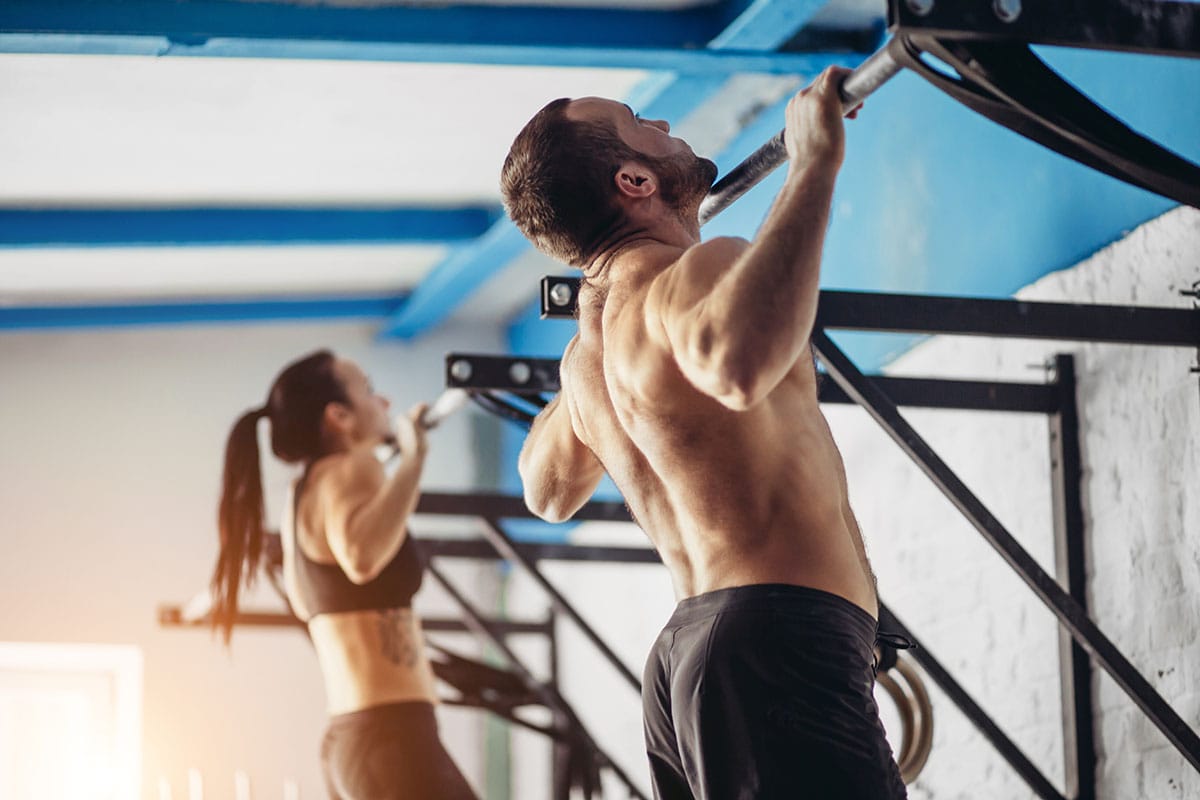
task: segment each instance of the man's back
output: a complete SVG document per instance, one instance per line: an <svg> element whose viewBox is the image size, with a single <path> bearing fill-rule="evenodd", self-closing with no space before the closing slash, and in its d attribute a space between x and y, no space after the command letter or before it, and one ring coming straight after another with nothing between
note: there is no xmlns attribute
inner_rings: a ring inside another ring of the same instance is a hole
<svg viewBox="0 0 1200 800"><path fill-rule="evenodd" d="M721 588L764 583L784 583L808 586L837 594L876 614L876 596L857 527L848 504L842 463L816 399L816 374L808 355L799 358L763 399L745 410L733 410L695 387L678 365L675 348L658 323L665 289L673 279L705 281L708 277L676 247L640 247L613 264L607 293L585 286L580 298L580 332L563 358L562 383L575 434L600 460L670 569L678 596L687 597ZM706 244L717 261L746 245L726 241Z"/></svg>

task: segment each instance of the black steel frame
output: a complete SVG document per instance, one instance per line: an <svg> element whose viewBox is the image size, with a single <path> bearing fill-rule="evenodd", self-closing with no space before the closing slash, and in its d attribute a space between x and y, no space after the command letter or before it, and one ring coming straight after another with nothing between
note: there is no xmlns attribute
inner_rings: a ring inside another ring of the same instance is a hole
<svg viewBox="0 0 1200 800"><path fill-rule="evenodd" d="M1086 606L1085 541L1074 361L1070 355L1058 355L1051 366L1052 381L1041 384L865 377L826 334L825 328L1061 340L1165 346L1200 347L1200 310L843 292L822 292L813 346L832 381L823 382L821 402L854 402L866 409L994 547L1060 621L1060 659L1064 726L1065 794L1059 792L925 648L915 650L914 657L1039 797L1081 800L1095 798L1095 751L1091 700L1092 658L1107 672L1195 769L1200 770L1200 739L1088 617ZM1042 413L1049 417L1057 582L1042 569L901 416L896 405ZM521 398L544 397L558 389L557 378L513 382L509 370L521 357L454 354L447 356L447 384L467 389L511 410L510 416L528 424L533 415L507 399L504 393ZM550 277L543 280L543 316L572 317L579 280ZM480 367L464 380L455 380L450 365L457 360ZM554 285L567 281L572 302L562 305L552 303ZM580 518L614 517L610 503L602 509L584 508ZM912 636L885 606L880 621ZM538 362L538 375L549 375L549 360Z"/></svg>

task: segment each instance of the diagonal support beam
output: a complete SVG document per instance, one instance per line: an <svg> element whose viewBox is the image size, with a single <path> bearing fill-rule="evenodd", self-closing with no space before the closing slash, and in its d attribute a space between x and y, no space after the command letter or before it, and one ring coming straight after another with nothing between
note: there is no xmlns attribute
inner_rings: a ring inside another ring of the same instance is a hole
<svg viewBox="0 0 1200 800"><path fill-rule="evenodd" d="M769 51L777 50L796 35L826 3L826 0L755 0L729 26L709 43L709 48L719 50L727 49Z"/></svg>
<svg viewBox="0 0 1200 800"><path fill-rule="evenodd" d="M582 633L600 652L621 676L640 696L643 688L640 681L608 645L583 618L575 608L541 572L533 562L525 557L516 544L503 530L496 520L485 518L483 533L499 554L509 561L520 565L535 582L545 591L556 610L571 619Z"/></svg>
<svg viewBox="0 0 1200 800"><path fill-rule="evenodd" d="M505 641L503 637L436 565L431 562L426 565L426 571L459 606L464 613L466 626L477 636L487 642L505 657L511 667L539 697L548 708L564 715L569 726L587 748L592 751L600 764L609 767L626 786L632 797L647 800L628 775L598 744L566 700L555 688L537 679Z"/></svg>
<svg viewBox="0 0 1200 800"><path fill-rule="evenodd" d="M487 233L474 243L461 249L449 258L435 266L400 309L388 319L379 332L379 336L412 339L450 316L460 303L498 270L527 249L528 244L518 229L506 218L495 223Z"/></svg>
<svg viewBox="0 0 1200 800"><path fill-rule="evenodd" d="M1194 768L1200 771L1200 738L1139 673L1135 667L1095 625L1078 602L1043 569L900 414L894 403L866 378L822 329L813 332L812 342L828 373L859 405L863 407L997 551L1017 574L1070 632L1075 639L1106 671Z"/></svg>

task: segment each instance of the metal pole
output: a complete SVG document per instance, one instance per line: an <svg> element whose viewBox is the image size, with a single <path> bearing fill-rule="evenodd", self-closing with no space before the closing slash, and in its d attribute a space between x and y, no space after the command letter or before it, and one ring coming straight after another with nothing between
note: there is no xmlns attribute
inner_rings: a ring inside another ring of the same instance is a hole
<svg viewBox="0 0 1200 800"><path fill-rule="evenodd" d="M548 580L539 570L535 564L517 549L516 545L500 527L495 520L485 518L484 534L495 548L505 559L518 564L535 580L549 596L555 609L569 617L579 628L582 632L630 685L641 695L641 682L629 669L559 591Z"/></svg>
<svg viewBox="0 0 1200 800"><path fill-rule="evenodd" d="M715 184L701 204L699 218L701 224L705 224L756 185L788 159L784 129L755 151ZM848 75L839 88L844 113L849 113L860 105L864 99L901 71L902 67L889 51L893 43L889 43L869 57Z"/></svg>
<svg viewBox="0 0 1200 800"><path fill-rule="evenodd" d="M832 378L872 416L996 550L1091 655L1097 661L1195 769L1200 770L1200 738L1139 673L1133 665L1094 624L1083 609L1026 551L901 415L895 405L869 381L823 331L813 331L812 342Z"/></svg>
<svg viewBox="0 0 1200 800"><path fill-rule="evenodd" d="M879 628L902 634L914 642L915 647L907 653L915 660L958 708L1039 797L1045 800L1066 800L1011 739L1007 736L929 651L895 616L888 607L881 603L879 610Z"/></svg>
<svg viewBox="0 0 1200 800"><path fill-rule="evenodd" d="M1049 417L1056 576L1059 582L1087 613L1085 542L1086 529L1082 504L1082 461L1080 448L1074 356L1059 354L1054 360L1055 386L1060 395L1058 411ZM1059 632L1059 655L1063 724L1064 772L1067 794L1077 800L1092 800L1096 797L1094 723L1091 695L1092 669L1086 653L1061 626Z"/></svg>
<svg viewBox="0 0 1200 800"><path fill-rule="evenodd" d="M627 787L632 795L642 800L648 800L627 775L596 742L567 702L557 691L537 679L525 666L503 639L495 632L477 609L445 576L430 560L425 569L463 610L467 626L478 636L493 645L506 659L512 667L550 710L560 712L565 715L584 743L593 750L602 765L610 768Z"/></svg>

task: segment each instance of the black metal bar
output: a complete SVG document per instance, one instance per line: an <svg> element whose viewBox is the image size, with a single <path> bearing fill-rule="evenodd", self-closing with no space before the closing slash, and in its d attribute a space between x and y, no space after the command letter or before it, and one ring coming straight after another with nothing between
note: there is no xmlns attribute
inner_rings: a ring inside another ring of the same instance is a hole
<svg viewBox="0 0 1200 800"><path fill-rule="evenodd" d="M503 530L496 520L485 518L484 534L492 545L506 560L519 564L547 594L556 610L571 619L584 635L600 652L626 681L640 696L642 688L640 681L586 621L573 606L540 571L535 563L524 556L514 542Z"/></svg>
<svg viewBox="0 0 1200 800"><path fill-rule="evenodd" d="M293 615L284 613L249 611L237 613L234 620L235 627L250 627L305 628L305 623ZM547 622L539 622L500 620L489 620L489 625L501 636L524 635L551 635ZM212 623L209 615L193 619L184 618L182 606L163 605L158 608L158 620L161 627L210 627ZM460 620L445 618L421 618L421 627L426 632L438 632L459 633L472 631Z"/></svg>
<svg viewBox="0 0 1200 800"><path fill-rule="evenodd" d="M512 404L486 391L478 391L469 393L470 399L486 411L499 417L510 421L528 430L531 426L536 415L524 409L517 408Z"/></svg>
<svg viewBox="0 0 1200 800"><path fill-rule="evenodd" d="M555 741L552 746L551 800L570 800L570 748L564 742ZM550 682L556 691L560 691L560 662L556 622L557 618L556 613L552 607L549 612L550 631L547 637L548 651L548 661L550 672ZM554 721L558 727L565 728L568 722L559 710L552 710Z"/></svg>
<svg viewBox="0 0 1200 800"><path fill-rule="evenodd" d="M835 291L821 291L816 327L906 333L971 335L1019 338L1077 340L1130 344L1195 347L1200 344L1200 312L1194 309L1041 302L1019 300Z"/></svg>
<svg viewBox="0 0 1200 800"><path fill-rule="evenodd" d="M832 377L870 414L997 551L1082 645L1195 768L1200 772L1200 738L1164 700L1091 620L1077 602L1045 572L1029 554L904 419L894 404L865 377L822 330L813 333L814 346Z"/></svg>
<svg viewBox="0 0 1200 800"><path fill-rule="evenodd" d="M1088 609L1086 587L1085 525L1082 495L1082 464L1076 400L1076 378L1074 356L1059 354L1054 361L1055 385L1061 395L1058 412L1050 416L1050 444L1056 575L1059 582L1086 613ZM1078 800L1092 800L1096 797L1094 723L1091 695L1092 669L1086 653L1061 626L1059 632L1059 656L1063 720L1064 770L1067 795Z"/></svg>
<svg viewBox="0 0 1200 800"><path fill-rule="evenodd" d="M1058 394L1047 384L1030 384L994 381L970 381L879 376L874 375L869 378L900 406L911 407L983 411L1035 413L1049 414L1057 408ZM849 404L855 402L834 381L823 381L819 387L819 402L824 403Z"/></svg>
<svg viewBox="0 0 1200 800"><path fill-rule="evenodd" d="M892 0L889 4L889 26L894 33L922 32L942 39L1009 41L1094 49L1192 57L1200 56L1200 9L1195 2L1165 2L1161 0L1039 0L1007 5L1018 10L1002 15L996 9L1002 7L993 0L946 0L917 4L918 13L905 0Z"/></svg>
<svg viewBox="0 0 1200 800"><path fill-rule="evenodd" d="M1047 65L1023 43L944 41L929 36L905 34L893 40L903 43L896 56L905 66L972 110L1048 148L1113 177L1195 207L1200 207L1200 166L1135 131L1096 104ZM925 53L954 69L952 76L927 62Z"/></svg>
<svg viewBox="0 0 1200 800"><path fill-rule="evenodd" d="M758 148L713 185L701 204L698 215L701 226L711 220L788 160L784 129ZM866 59L845 78L839 89L844 114L862 105L863 100L900 72L902 68L891 51L894 47L890 42Z"/></svg>
<svg viewBox="0 0 1200 800"><path fill-rule="evenodd" d="M423 492L416 508L416 513L457 516L473 516L506 519L536 519L520 497L493 493L467 493ZM592 501L584 505L571 519L575 521L632 521L631 517L624 503Z"/></svg>
<svg viewBox="0 0 1200 800"><path fill-rule="evenodd" d="M604 562L611 563L661 564L661 559L655 550L645 547L595 546L549 543L513 542L523 558L533 562L542 560ZM498 560L502 558L489 543L475 539L458 539L417 537L428 554L449 557Z"/></svg>
<svg viewBox="0 0 1200 800"><path fill-rule="evenodd" d="M478 636L488 642L504 656L511 666L525 681L529 688L537 694L548 708L559 711L568 717L572 728L577 732L583 743L591 749L603 765L613 770L614 774L625 784L632 795L643 800L647 799L625 772L599 745L557 689L538 680L529 670L474 606L433 563L428 562L425 570L463 610L467 626Z"/></svg>
<svg viewBox="0 0 1200 800"><path fill-rule="evenodd" d="M816 328L868 331L1090 341L1142 345L1200 347L1200 309L1038 302L1019 300L825 290L820 292ZM574 300L569 306L543 308L543 316L550 318L574 317ZM547 276L543 282L579 281L571 278Z"/></svg>
<svg viewBox="0 0 1200 800"><path fill-rule="evenodd" d="M888 607L881 603L879 610L879 622L881 630L900 633L916 643L913 649L906 651L924 670L955 705L992 745L1005 760L1026 782L1037 795L1045 800L1067 800L1029 759L1024 753L995 723L987 712L983 710L933 655L891 611Z"/></svg>
<svg viewBox="0 0 1200 800"><path fill-rule="evenodd" d="M1052 413L1057 408L1058 392L1050 385L989 381L972 381L880 376L872 375L872 379L900 406L985 411ZM512 391L517 388L508 382L507 376L511 365L530 360L517 357L458 353L447 355L447 362L459 362L478 366L466 380L447 377L447 388L462 388L471 391ZM524 388L530 391L550 393L559 391L560 387L557 375L557 359L539 359L546 365L544 382L538 377L525 380ZM839 386L829 381L822 381L818 389L820 402L847 404L854 403Z"/></svg>
<svg viewBox="0 0 1200 800"><path fill-rule="evenodd" d="M514 392L558 391L559 358L530 358L514 356L499 357L472 353L450 353L445 358L445 385L449 388L484 389L501 389ZM553 389L542 388L553 385Z"/></svg>
<svg viewBox="0 0 1200 800"><path fill-rule="evenodd" d="M613 563L661 564L661 560L655 550L645 547L596 546L550 543L514 542L514 546L524 559L534 562L542 560L603 562ZM416 537L421 543L422 549L430 556L492 560L499 560L503 557L487 542L477 539L459 539Z"/></svg>

